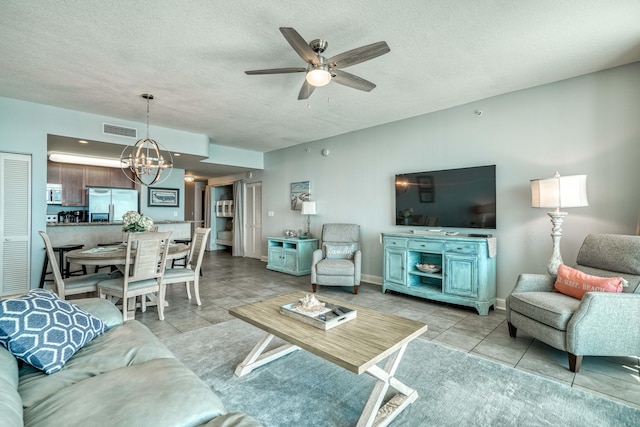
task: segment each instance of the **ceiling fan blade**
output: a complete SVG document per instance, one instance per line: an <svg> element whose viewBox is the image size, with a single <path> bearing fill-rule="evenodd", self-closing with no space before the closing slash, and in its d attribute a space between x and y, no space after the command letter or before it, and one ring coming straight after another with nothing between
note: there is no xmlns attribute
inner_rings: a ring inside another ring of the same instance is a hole
<svg viewBox="0 0 640 427"><path fill-rule="evenodd" d="M302 100L307 99L309 98L315 89L315 86L311 85L305 80L302 86L298 96L298 100Z"/></svg>
<svg viewBox="0 0 640 427"><path fill-rule="evenodd" d="M332 72L332 81L337 83L343 85L356 89L368 92L374 89L376 86L375 84L352 74L348 73L344 71L334 69Z"/></svg>
<svg viewBox="0 0 640 427"><path fill-rule="evenodd" d="M390 49L385 41L379 42L353 49L334 56L328 59L327 62L331 68L344 68L369 60L390 52Z"/></svg>
<svg viewBox="0 0 640 427"><path fill-rule="evenodd" d="M319 60L317 56L313 50L305 40L301 36L295 29L288 27L280 27L280 31L288 42L292 47L299 55L305 62L313 64L318 64Z"/></svg>
<svg viewBox="0 0 640 427"><path fill-rule="evenodd" d="M305 68L301 68L297 67L299 68L282 68L272 69L254 70L246 71L244 72L248 75L254 75L271 74L292 73L301 72L305 72L306 70Z"/></svg>

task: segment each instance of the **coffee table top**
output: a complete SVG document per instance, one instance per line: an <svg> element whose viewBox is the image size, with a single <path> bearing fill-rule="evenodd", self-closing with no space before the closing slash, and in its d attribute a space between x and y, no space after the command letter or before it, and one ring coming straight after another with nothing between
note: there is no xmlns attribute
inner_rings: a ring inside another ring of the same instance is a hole
<svg viewBox="0 0 640 427"><path fill-rule="evenodd" d="M229 309L229 313L271 334L357 374L364 373L369 368L393 353L403 345L427 331L427 324L369 309L324 296L316 295L317 299L357 310L357 317L345 323L325 331L279 313L280 306L297 301L308 293L297 292Z"/></svg>

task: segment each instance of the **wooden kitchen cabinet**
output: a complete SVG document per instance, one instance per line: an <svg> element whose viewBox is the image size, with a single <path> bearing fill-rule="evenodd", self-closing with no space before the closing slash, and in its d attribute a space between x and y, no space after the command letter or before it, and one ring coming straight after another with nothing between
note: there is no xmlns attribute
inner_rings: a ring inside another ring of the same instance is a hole
<svg viewBox="0 0 640 427"><path fill-rule="evenodd" d="M129 171L126 172L127 176L125 176L125 172L121 169L117 168L109 168L110 179L109 182L110 182L109 186L113 187L124 188L135 188L135 185L131 179L127 177L132 177L132 173Z"/></svg>
<svg viewBox="0 0 640 427"><path fill-rule="evenodd" d="M126 188L135 188L135 184L129 179L125 175L121 169L104 167L77 165L73 164L50 162L47 162L47 183L54 184L62 184L62 206L86 206L86 186L96 186Z"/></svg>
<svg viewBox="0 0 640 427"><path fill-rule="evenodd" d="M84 169L85 171L83 188L87 186L110 186L110 172L109 168L92 166L85 166Z"/></svg>
<svg viewBox="0 0 640 427"><path fill-rule="evenodd" d="M62 193L62 206L86 206L85 201L85 190L84 179L85 167L80 165L66 164L60 168L61 175Z"/></svg>
<svg viewBox="0 0 640 427"><path fill-rule="evenodd" d="M61 164L49 161L47 163L47 184L61 184Z"/></svg>

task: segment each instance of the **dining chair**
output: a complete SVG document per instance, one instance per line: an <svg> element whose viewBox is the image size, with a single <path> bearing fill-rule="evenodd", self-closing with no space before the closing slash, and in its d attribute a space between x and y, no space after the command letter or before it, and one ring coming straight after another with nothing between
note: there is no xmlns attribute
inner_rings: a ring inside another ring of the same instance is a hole
<svg viewBox="0 0 640 427"><path fill-rule="evenodd" d="M185 266L174 268L167 268L164 274L162 285L166 288L166 284L185 283L188 299L191 300L190 281L194 283L194 292L196 299L197 305L200 306L201 302L199 294L199 279L204 252L206 248L206 242L212 228L205 228L197 227L194 232L187 262Z"/></svg>
<svg viewBox="0 0 640 427"><path fill-rule="evenodd" d="M44 231L38 231L44 241L45 247L54 277L54 291L61 299L65 300L67 295L74 295L97 291L97 283L112 278L109 274L102 273L90 274L79 276L74 276L63 279L62 275L60 271L56 255L49 237Z"/></svg>
<svg viewBox="0 0 640 427"><path fill-rule="evenodd" d="M138 295L142 297L141 303L142 311L146 311L146 296L155 293L157 294L157 307L159 319L164 321L164 291L161 285L166 263L171 232L144 232L142 233L130 233L127 239L126 254L123 276L99 282L97 286L100 298L120 298L122 302L123 321L129 320L128 311L130 307L135 314L135 300Z"/></svg>

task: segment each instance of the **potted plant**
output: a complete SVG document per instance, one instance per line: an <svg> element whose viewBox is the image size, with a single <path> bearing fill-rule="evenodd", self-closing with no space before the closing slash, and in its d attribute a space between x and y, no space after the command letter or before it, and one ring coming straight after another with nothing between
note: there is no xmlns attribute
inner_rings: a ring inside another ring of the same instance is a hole
<svg viewBox="0 0 640 427"><path fill-rule="evenodd" d="M150 217L142 215L136 211L127 211L123 216L123 226L122 230L123 232L123 243L127 243L128 233L132 233L143 232L150 230L153 226L153 221Z"/></svg>
<svg viewBox="0 0 640 427"><path fill-rule="evenodd" d="M411 208L407 208L409 209L403 209L398 211L399 216L404 219L403 220L405 225L408 225L411 217L413 213L413 209Z"/></svg>

